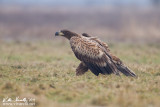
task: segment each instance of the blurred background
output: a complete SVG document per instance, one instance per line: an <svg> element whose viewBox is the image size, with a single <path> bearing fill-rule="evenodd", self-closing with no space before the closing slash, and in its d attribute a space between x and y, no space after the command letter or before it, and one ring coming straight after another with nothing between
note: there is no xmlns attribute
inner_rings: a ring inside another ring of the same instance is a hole
<svg viewBox="0 0 160 107"><path fill-rule="evenodd" d="M0 0L0 41L4 40L5 41L15 41L13 40L24 41L47 40L54 39L54 33L62 29L68 29L75 32L80 33L86 32L91 35L99 37L108 41L116 41L125 42L123 41L132 42L136 42L145 43L147 42L160 43L160 0L37 0Z"/></svg>

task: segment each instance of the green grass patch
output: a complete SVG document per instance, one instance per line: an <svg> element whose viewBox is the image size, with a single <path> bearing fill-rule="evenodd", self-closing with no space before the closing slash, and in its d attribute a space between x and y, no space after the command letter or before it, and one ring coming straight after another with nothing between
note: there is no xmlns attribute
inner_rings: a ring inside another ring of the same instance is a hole
<svg viewBox="0 0 160 107"><path fill-rule="evenodd" d="M123 74L121 78L114 75L100 75L97 77L93 75L90 71L83 75L76 77L75 72L76 68L80 62L75 57L68 43L60 43L55 41L53 42L46 42L24 43L18 42L4 43L6 42L0 43L0 98L2 99L7 96L10 97L22 96L20 97L28 96L35 97L37 101L38 106L43 106L47 104L52 105L58 106L67 105L71 107L80 106L122 106L120 107L129 106L152 106L156 107L160 106L160 66L160 55L159 57L160 49L157 44L141 44L137 45L122 43L124 44L116 44L112 43L110 50L117 56L137 74L139 78L131 78L123 76Z"/></svg>

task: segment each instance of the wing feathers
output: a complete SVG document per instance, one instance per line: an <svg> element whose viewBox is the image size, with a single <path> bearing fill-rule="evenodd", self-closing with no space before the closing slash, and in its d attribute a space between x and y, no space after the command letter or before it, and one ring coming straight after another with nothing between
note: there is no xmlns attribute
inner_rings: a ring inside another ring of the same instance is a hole
<svg viewBox="0 0 160 107"><path fill-rule="evenodd" d="M122 61L117 57L112 54L112 52L111 54L107 44L101 41L97 38L91 36L85 33L82 34L82 35L89 38L89 39L94 41L98 43L100 45L101 49L103 49L105 53L108 57L112 59L113 60L111 60L114 65L115 65L117 69L125 75L128 76L136 77L136 74L135 73L128 69L128 67L124 65ZM108 71L110 71L109 69Z"/></svg>
<svg viewBox="0 0 160 107"><path fill-rule="evenodd" d="M101 66L95 65L91 63L85 62L85 63L91 71L93 73L97 76L100 74L98 73L106 74L110 74L114 73L110 66L109 67L106 63L106 66Z"/></svg>
<svg viewBox="0 0 160 107"><path fill-rule="evenodd" d="M85 63L91 71L91 72L97 76L98 76L100 72L98 68L91 63L87 62L85 62Z"/></svg>

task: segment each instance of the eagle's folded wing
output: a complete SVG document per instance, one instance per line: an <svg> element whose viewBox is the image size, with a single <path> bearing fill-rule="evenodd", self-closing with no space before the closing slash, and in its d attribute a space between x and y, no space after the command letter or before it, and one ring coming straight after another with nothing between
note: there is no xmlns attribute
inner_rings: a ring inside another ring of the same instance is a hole
<svg viewBox="0 0 160 107"><path fill-rule="evenodd" d="M105 53L109 54L111 57L118 70L123 73L123 74L127 76L131 76L136 77L136 74L127 67L121 60L110 52L108 45L97 38L91 36L85 33L81 34L86 37L89 37L89 39L95 41L96 42L101 46Z"/></svg>
<svg viewBox="0 0 160 107"><path fill-rule="evenodd" d="M93 37L86 33L81 34L86 37L89 37L89 39L94 41L98 43L100 44L98 45L101 45L104 49L105 47L105 49L108 53L110 51L108 45L109 44L107 44L104 42L103 42L97 38L95 37Z"/></svg>
<svg viewBox="0 0 160 107"><path fill-rule="evenodd" d="M110 56L108 55L110 54L106 54L98 43L94 42L86 37L72 37L70 40L71 47L75 55L79 60L83 61L88 68L96 75L97 75L98 77L99 73L105 74L109 74L113 73L119 75L118 69L117 69L112 60Z"/></svg>

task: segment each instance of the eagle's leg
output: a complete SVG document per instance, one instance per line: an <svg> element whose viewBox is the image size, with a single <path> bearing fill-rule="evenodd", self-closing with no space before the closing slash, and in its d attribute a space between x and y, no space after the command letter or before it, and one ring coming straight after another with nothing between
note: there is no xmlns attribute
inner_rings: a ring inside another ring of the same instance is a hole
<svg viewBox="0 0 160 107"><path fill-rule="evenodd" d="M77 68L76 71L76 76L78 76L82 75L89 70L88 69L88 68L82 61Z"/></svg>

